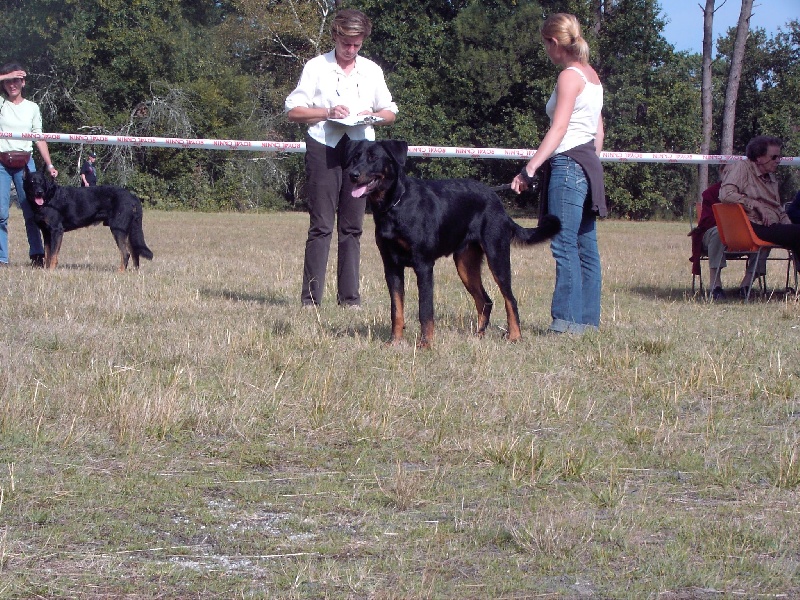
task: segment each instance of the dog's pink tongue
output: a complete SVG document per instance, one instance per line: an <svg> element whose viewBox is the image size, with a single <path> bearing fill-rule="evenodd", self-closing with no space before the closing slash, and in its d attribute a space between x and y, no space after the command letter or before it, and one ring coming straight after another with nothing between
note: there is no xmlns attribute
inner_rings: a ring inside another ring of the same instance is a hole
<svg viewBox="0 0 800 600"><path fill-rule="evenodd" d="M45 205L44 204L44 198L42 197L35 197L34 201L36 205L41 206Z"/></svg>
<svg viewBox="0 0 800 600"><path fill-rule="evenodd" d="M365 194L367 190L368 186L365 186L367 185L356 188L354 188L351 193L353 197L358 198L359 198Z"/></svg>

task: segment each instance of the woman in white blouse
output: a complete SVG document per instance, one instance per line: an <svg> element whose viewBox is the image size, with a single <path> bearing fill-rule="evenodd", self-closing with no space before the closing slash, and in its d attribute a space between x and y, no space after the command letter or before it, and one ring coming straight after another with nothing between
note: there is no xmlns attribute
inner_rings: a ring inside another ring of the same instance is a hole
<svg viewBox="0 0 800 600"><path fill-rule="evenodd" d="M375 139L373 125L391 125L395 120L398 109L385 82L382 70L376 63L358 55L363 42L371 33L371 20L359 10L345 9L337 13L330 28L335 49L312 59L305 65L297 87L285 100L285 110L290 121L307 124L305 164L310 223L306 245L301 302L305 307L321 304L333 227L336 221L338 238L337 301L340 306L360 307L359 279L360 246L366 199L352 197L350 180L343 171L345 160L345 146L348 140Z"/></svg>

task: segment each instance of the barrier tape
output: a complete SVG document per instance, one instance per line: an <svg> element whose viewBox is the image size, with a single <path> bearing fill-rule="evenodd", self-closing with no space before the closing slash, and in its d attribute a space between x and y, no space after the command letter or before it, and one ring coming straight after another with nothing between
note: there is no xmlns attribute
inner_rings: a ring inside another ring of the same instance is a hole
<svg viewBox="0 0 800 600"><path fill-rule="evenodd" d="M300 153L305 152L305 142L261 141L253 141L214 139L201 139L92 135L53 133L43 133L39 134L0 132L0 139L15 139L29 141L40 141L62 143L76 143L98 145L221 150L236 150L258 152L279 152ZM606 162L697 164L714 164L735 162L747 158L739 155L716 155L603 151L600 156L601 161ZM529 159L536 153L535 149L478 148L462 147L415 146L409 145L408 155L422 157L502 159ZM781 157L780 166L800 166L800 157Z"/></svg>

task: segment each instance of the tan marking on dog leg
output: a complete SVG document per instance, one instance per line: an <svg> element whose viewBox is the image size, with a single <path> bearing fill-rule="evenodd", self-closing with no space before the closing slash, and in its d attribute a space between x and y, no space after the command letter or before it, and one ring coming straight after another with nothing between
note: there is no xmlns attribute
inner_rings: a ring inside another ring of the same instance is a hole
<svg viewBox="0 0 800 600"><path fill-rule="evenodd" d="M58 264L58 257L63 239L63 234L57 241L54 248L53 248L50 256L49 265L46 267L51 270L55 270Z"/></svg>
<svg viewBox="0 0 800 600"><path fill-rule="evenodd" d="M482 283L481 268L482 252L474 249L468 249L453 257L458 274L465 288L472 297L477 311L477 324L476 335L483 336L488 325L492 308L492 303L486 301L487 295Z"/></svg>
<svg viewBox="0 0 800 600"><path fill-rule="evenodd" d="M421 336L419 341L417 345L421 348L429 348L432 346L434 337L434 323L432 320L421 323Z"/></svg>
<svg viewBox="0 0 800 600"><path fill-rule="evenodd" d="M521 339L522 336L521 331L521 327L513 308L513 305L509 299L504 299L507 315L508 328L507 337L509 341L515 342Z"/></svg>
<svg viewBox="0 0 800 600"><path fill-rule="evenodd" d="M392 293L391 304L391 321L392 325L391 338L392 343L402 341L405 324L404 317L404 294L400 291L396 291Z"/></svg>
<svg viewBox="0 0 800 600"><path fill-rule="evenodd" d="M506 338L510 341L515 342L522 339L520 322L519 321L517 309L515 308L516 303L512 296L507 296L503 291L503 286L501 286L493 272L491 273L503 296L507 317L507 329Z"/></svg>

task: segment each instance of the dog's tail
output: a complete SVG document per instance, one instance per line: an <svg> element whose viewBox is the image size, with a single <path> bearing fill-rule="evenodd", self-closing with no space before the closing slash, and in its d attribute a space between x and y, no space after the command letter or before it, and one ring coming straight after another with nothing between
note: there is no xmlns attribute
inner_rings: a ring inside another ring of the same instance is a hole
<svg viewBox="0 0 800 600"><path fill-rule="evenodd" d="M561 222L556 216L548 214L540 218L537 227L531 228L525 228L512 221L513 225L513 237L512 241L516 244L526 245L530 245L542 242L555 236L561 229Z"/></svg>
<svg viewBox="0 0 800 600"><path fill-rule="evenodd" d="M134 247L138 252L139 256L152 261L154 255L150 249L145 245L135 245Z"/></svg>
<svg viewBox="0 0 800 600"><path fill-rule="evenodd" d="M143 227L143 211L141 206L141 202L139 202L130 231L129 239L131 247L135 254L148 260L153 260L153 253L147 246L144 238Z"/></svg>

